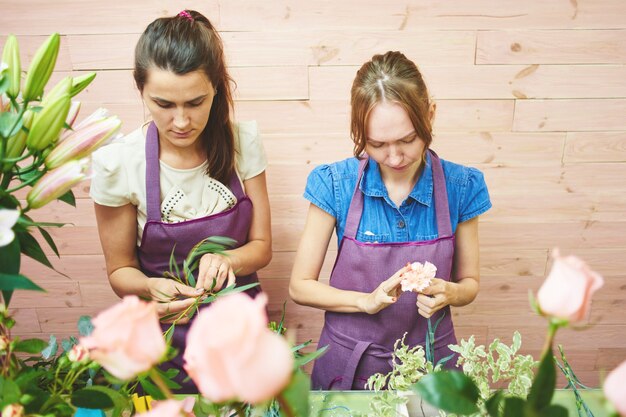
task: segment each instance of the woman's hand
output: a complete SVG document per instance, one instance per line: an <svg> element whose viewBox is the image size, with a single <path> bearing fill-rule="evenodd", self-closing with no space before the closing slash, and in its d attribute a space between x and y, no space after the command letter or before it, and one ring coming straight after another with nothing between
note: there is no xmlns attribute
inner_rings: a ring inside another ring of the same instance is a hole
<svg viewBox="0 0 626 417"><path fill-rule="evenodd" d="M431 284L417 295L417 300L416 304L418 308L418 313L425 318L429 318L439 310L449 305L452 296L451 293L454 284L438 278L433 278Z"/></svg>
<svg viewBox="0 0 626 417"><path fill-rule="evenodd" d="M167 278L148 278L148 287L151 297L157 304L157 312L163 323L169 323L176 321L180 324L188 322L190 317L184 313L194 304L199 296L203 294L204 290L199 290Z"/></svg>
<svg viewBox="0 0 626 417"><path fill-rule="evenodd" d="M202 256L199 265L199 272L196 287L197 289L210 290L212 289L216 291L221 289L223 286L225 281L227 281L227 287L235 283L235 275L230 261L228 257L223 255L209 253ZM213 286L213 281L215 278L215 286Z"/></svg>
<svg viewBox="0 0 626 417"><path fill-rule="evenodd" d="M392 304L396 302L401 292L401 275L407 270L406 266L399 270L392 276L383 282L371 293L364 296L360 304L360 310L369 314L375 314Z"/></svg>

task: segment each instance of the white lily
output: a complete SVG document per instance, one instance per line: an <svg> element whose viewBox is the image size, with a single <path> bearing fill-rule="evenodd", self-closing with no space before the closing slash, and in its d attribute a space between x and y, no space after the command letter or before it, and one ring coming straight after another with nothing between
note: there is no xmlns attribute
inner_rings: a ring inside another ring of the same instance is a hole
<svg viewBox="0 0 626 417"><path fill-rule="evenodd" d="M20 214L19 210L8 209L4 209L0 208L0 247L5 246L11 243L15 237L15 233L13 232L12 228L15 224L19 218Z"/></svg>

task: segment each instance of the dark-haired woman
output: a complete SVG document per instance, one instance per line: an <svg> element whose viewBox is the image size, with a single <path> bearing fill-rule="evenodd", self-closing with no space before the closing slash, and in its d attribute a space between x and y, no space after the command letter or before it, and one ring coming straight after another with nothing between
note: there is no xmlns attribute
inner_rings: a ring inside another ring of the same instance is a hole
<svg viewBox="0 0 626 417"><path fill-rule="evenodd" d="M164 322L179 321L172 342L181 352L175 361L179 370L186 331L186 318L178 319L215 280L217 290L233 283L241 285L257 281L256 271L268 264L271 258L270 214L265 175L266 160L255 122L233 123L231 119L232 101L230 78L225 65L222 40L209 20L197 11L185 10L176 16L156 19L146 29L139 39L135 52L134 79L152 120L119 141L104 147L94 155L91 191L110 284L118 296L133 294L158 301L158 311ZM238 244L223 255L207 254L201 258L195 287L186 286L165 277L172 249L182 272L182 261L195 244L209 236L226 236L235 240ZM180 392L198 392L190 380ZM247 292L253 296L261 290L256 287Z"/></svg>

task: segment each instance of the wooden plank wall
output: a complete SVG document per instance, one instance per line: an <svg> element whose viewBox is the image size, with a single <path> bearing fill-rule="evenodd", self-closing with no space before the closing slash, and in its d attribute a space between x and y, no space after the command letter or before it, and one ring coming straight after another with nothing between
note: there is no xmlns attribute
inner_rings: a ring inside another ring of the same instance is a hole
<svg viewBox="0 0 626 417"><path fill-rule="evenodd" d="M544 340L545 321L529 312L528 291L537 289L550 266L549 251L554 247L583 258L606 278L606 285L595 298L589 326L583 331L563 330L558 335L583 383L597 386L603 375L626 357L626 3L622 0L498 0L399 0L248 1L244 0L191 1L0 0L0 41L12 32L18 35L25 64L46 35L57 30L63 38L55 80L68 73L98 70L96 81L81 96L84 115L103 105L124 119L123 131L129 132L147 117L131 78L132 51L139 34L152 19L190 7L207 14L220 30L225 41L230 68L237 83L236 117L258 120L269 159L268 177L273 219L274 259L261 273L263 286L269 293L272 319L278 319L283 302L287 301L287 326L296 332L297 341L318 338L323 314L288 301L287 284L307 205L301 196L307 174L315 165L348 157L352 149L348 133L349 88L357 67L376 53L400 49L419 64L438 104L434 148L445 158L480 168L485 173L494 207L480 222L482 290L474 304L453 311L460 338L475 334L481 344L498 337L509 342L514 329L522 331L525 352L538 353ZM117 300L108 285L87 182L77 188L77 210L54 204L34 214L35 219L70 222L68 226L52 232L63 256L53 261L60 275L24 259L24 272L48 290L46 294L18 292L12 306L19 322L15 332L25 336L74 335L79 315L93 315ZM327 278L337 249L334 243L323 271Z"/></svg>

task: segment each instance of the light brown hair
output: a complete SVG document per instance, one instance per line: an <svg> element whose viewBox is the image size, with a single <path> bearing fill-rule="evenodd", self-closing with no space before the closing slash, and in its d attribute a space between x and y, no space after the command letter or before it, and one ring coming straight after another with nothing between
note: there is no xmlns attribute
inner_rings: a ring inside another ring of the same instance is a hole
<svg viewBox="0 0 626 417"><path fill-rule="evenodd" d="M418 136L425 144L427 149L432 141L432 130L430 114L430 101L428 91L421 74L416 65L403 54L395 51L390 51L384 54L375 55L358 70L351 91L351 136L354 143L354 155L360 157L365 149L367 138L367 123L371 110L379 103L387 100L400 104L407 112Z"/></svg>

